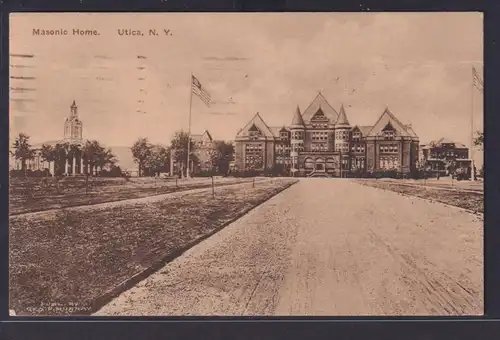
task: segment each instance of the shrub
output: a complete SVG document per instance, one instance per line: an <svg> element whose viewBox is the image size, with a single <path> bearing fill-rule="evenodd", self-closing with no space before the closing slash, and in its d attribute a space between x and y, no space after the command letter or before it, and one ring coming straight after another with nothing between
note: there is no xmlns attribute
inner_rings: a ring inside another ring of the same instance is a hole
<svg viewBox="0 0 500 340"><path fill-rule="evenodd" d="M199 172L194 175L196 177L213 177L211 176L216 174L212 171L211 171L204 170Z"/></svg>
<svg viewBox="0 0 500 340"><path fill-rule="evenodd" d="M123 177L123 174L120 167L118 166L112 166L110 170L102 169L98 174L99 177Z"/></svg>
<svg viewBox="0 0 500 340"><path fill-rule="evenodd" d="M16 170L12 169L14 170L10 170L10 177L17 178L26 176L25 175L25 174L23 170Z"/></svg>
<svg viewBox="0 0 500 340"><path fill-rule="evenodd" d="M36 170L32 171L29 175L31 177L41 177L43 176L43 172L40 170Z"/></svg>

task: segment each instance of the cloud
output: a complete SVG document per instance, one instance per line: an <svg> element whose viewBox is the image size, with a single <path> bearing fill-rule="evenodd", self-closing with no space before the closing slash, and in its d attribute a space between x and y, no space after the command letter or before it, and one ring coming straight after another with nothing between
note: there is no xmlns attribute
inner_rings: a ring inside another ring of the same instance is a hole
<svg viewBox="0 0 500 340"><path fill-rule="evenodd" d="M234 112L221 112L214 111L207 113L211 115L222 116L233 116L237 114Z"/></svg>
<svg viewBox="0 0 500 340"><path fill-rule="evenodd" d="M205 60L222 61L238 61L247 60L250 58L242 57L227 56L225 57L215 57L211 56L210 57L206 57L202 58Z"/></svg>

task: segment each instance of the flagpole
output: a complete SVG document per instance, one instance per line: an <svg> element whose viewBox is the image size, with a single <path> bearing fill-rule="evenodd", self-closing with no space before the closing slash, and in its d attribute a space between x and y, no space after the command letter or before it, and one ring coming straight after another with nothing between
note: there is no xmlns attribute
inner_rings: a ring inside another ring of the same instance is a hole
<svg viewBox="0 0 500 340"><path fill-rule="evenodd" d="M193 75L191 71L190 84L190 89L189 110L189 116L188 137L187 156L186 173L186 177L189 178L190 176L189 166L190 158L190 153L191 133L191 118L192 104L193 84Z"/></svg>
<svg viewBox="0 0 500 340"><path fill-rule="evenodd" d="M472 83L471 104L471 137L470 144L471 146L470 151L471 167L471 171L470 180L473 181L474 179L474 167L473 154L472 156L474 143L473 144L474 136L474 96L475 88L474 90L475 84L475 80L476 82L474 71L474 65L472 68Z"/></svg>

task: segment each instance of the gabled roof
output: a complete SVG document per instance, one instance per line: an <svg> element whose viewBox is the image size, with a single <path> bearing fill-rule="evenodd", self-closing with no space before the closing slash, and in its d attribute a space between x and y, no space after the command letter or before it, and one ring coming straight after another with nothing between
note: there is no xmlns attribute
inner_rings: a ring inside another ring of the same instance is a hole
<svg viewBox="0 0 500 340"><path fill-rule="evenodd" d="M374 126L367 126L355 125L352 130L359 130L364 138L365 137L366 137L370 131L373 127Z"/></svg>
<svg viewBox="0 0 500 340"><path fill-rule="evenodd" d="M279 137L281 131L290 131L287 127L283 126L277 126L279 127L273 126L275 127L269 127L271 131L275 137Z"/></svg>
<svg viewBox="0 0 500 340"><path fill-rule="evenodd" d="M407 130L410 134L411 135L416 138L418 138L417 134L416 134L411 125L412 124L407 124L406 127Z"/></svg>
<svg viewBox="0 0 500 340"><path fill-rule="evenodd" d="M343 126L346 127L350 126L345 110L343 105L341 105L340 111L337 122L335 124L336 128L338 125L339 127Z"/></svg>
<svg viewBox="0 0 500 340"><path fill-rule="evenodd" d="M291 126L303 126L305 125L304 122L302 115L300 111L299 106L297 106L292 122Z"/></svg>
<svg viewBox="0 0 500 340"><path fill-rule="evenodd" d="M303 119L306 123L309 122L313 115L321 108L321 109L325 116L329 119L332 124L337 121L339 115L336 111L327 101L320 92L310 104L303 113L302 116Z"/></svg>
<svg viewBox="0 0 500 340"><path fill-rule="evenodd" d="M466 148L468 147L459 142L456 142L450 139L443 137L439 139L438 140L429 142L428 144L423 146L422 148L428 148L441 147L443 143L444 144L455 144L455 148Z"/></svg>
<svg viewBox="0 0 500 340"><path fill-rule="evenodd" d="M191 139L195 141L200 141L205 140L212 141L213 139L211 135L208 131L209 130L205 130L202 134L191 134Z"/></svg>
<svg viewBox="0 0 500 340"><path fill-rule="evenodd" d="M244 128L239 131L236 137L240 137L247 136L248 134L248 130L254 125L258 128L265 137L274 137L273 133L269 127L264 121L258 112L257 112L251 120L246 124Z"/></svg>
<svg viewBox="0 0 500 340"><path fill-rule="evenodd" d="M389 124L395 129L396 135L406 137L414 137L408 131L406 125L401 123L388 108L386 108L372 128L368 134L368 136L378 136L383 129Z"/></svg>

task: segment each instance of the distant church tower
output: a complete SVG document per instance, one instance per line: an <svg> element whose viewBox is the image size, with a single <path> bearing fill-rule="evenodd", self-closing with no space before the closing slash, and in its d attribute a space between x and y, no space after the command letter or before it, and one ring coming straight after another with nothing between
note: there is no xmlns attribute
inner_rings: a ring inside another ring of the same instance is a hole
<svg viewBox="0 0 500 340"><path fill-rule="evenodd" d="M77 113L78 108L74 100L71 106L71 112L70 116L66 119L64 127L64 140L71 143L80 143L82 140L82 122L78 118L78 111Z"/></svg>

